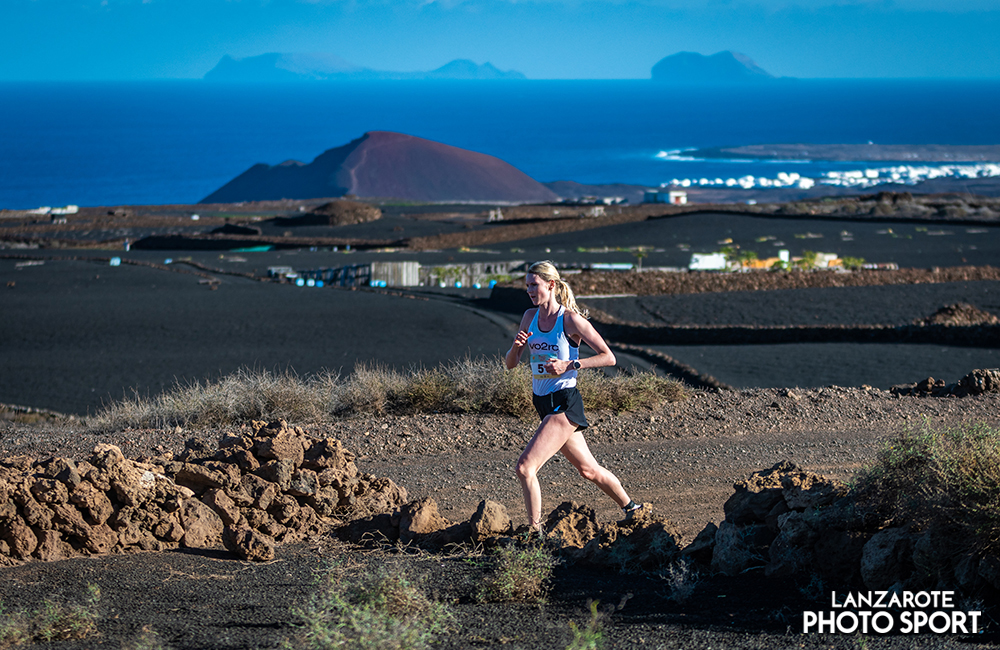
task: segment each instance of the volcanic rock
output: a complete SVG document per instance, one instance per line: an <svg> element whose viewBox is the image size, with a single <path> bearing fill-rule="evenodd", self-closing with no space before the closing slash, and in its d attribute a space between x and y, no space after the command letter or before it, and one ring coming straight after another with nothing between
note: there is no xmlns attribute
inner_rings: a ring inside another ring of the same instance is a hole
<svg viewBox="0 0 1000 650"><path fill-rule="evenodd" d="M400 510L400 540L404 543L408 543L442 530L452 525L450 521L440 515L435 501L431 497L426 497L407 504Z"/></svg>
<svg viewBox="0 0 1000 650"><path fill-rule="evenodd" d="M600 527L596 520L596 514L593 508L576 502L564 502L548 515L545 525L545 529L550 532L551 536L557 538L562 546L582 548L589 542L600 534Z"/></svg>
<svg viewBox="0 0 1000 650"><path fill-rule="evenodd" d="M884 590L909 578L912 570L913 535L903 528L886 528L873 535L864 546L860 568L864 583L869 589Z"/></svg>
<svg viewBox="0 0 1000 650"><path fill-rule="evenodd" d="M491 537L510 534L512 530L512 522L505 507L501 504L490 500L482 500L476 511L470 519L473 540L478 542Z"/></svg>
<svg viewBox="0 0 1000 650"><path fill-rule="evenodd" d="M991 369L978 369L974 370L960 380L958 383L959 388L966 394L973 395L978 395L986 393L995 393L1000 392L1000 369L993 368Z"/></svg>
<svg viewBox="0 0 1000 650"><path fill-rule="evenodd" d="M275 225L284 227L307 226L346 226L378 220L382 217L382 211L377 207L354 201L344 200L338 200L323 204L305 215L290 217L277 217L273 220Z"/></svg>
<svg viewBox="0 0 1000 650"><path fill-rule="evenodd" d="M255 561L269 561L275 558L274 541L266 535L246 526L235 528L227 525L223 533L222 539L225 547L232 553L244 560Z"/></svg>
<svg viewBox="0 0 1000 650"><path fill-rule="evenodd" d="M209 548L215 546L219 541L224 527L222 520L216 512L202 502L193 498L184 501L180 511L181 523L185 532L182 542L184 546L191 548Z"/></svg>
<svg viewBox="0 0 1000 650"><path fill-rule="evenodd" d="M940 308L933 314L927 318L915 320L915 324L920 325L976 326L981 325L1000 325L1000 318L993 314L982 310L968 303L955 303Z"/></svg>

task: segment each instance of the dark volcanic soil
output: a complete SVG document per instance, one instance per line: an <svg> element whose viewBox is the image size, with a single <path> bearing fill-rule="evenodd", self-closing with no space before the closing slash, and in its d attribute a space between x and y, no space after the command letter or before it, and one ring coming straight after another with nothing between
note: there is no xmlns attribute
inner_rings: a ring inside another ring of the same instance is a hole
<svg viewBox="0 0 1000 650"><path fill-rule="evenodd" d="M400 555L386 551L363 551L326 537L279 549L275 562L249 565L221 551L140 554L29 564L0 570L0 602L7 608L41 609L45 600L81 601L90 583L102 589L98 638L44 645L59 648L138 648L143 627L154 629L169 648L278 648L296 633L294 608L303 605L321 573L334 566L349 579L386 565L425 576L427 590L450 603L457 619L438 644L443 648L566 648L572 638L569 623L586 624L589 600L600 600L607 648L920 648L997 647L997 621L989 618L990 633L969 639L960 635L876 636L800 634L803 610L827 609L829 587L765 579L758 571L731 578L704 574L687 603L668 601L662 578L566 564L557 568L547 605L478 604L473 598L484 561L475 555ZM349 370L355 360L383 360L397 367L507 349L511 334L510 316L454 299L365 292L302 290L225 275L215 291L200 283L201 276L77 261L18 267L14 259L0 261L0 401L81 412L132 386L155 393L179 378L203 379L246 365L293 367L302 374L325 367ZM657 410L625 414L594 412L587 437L597 458L620 477L631 496L673 520L687 542L709 522L718 523L734 482L784 459L843 480L872 457L881 442L897 432L981 422L1000 427L1000 394L963 398L896 397L884 390L861 387L859 370L846 387L776 388L802 361L774 359L773 351L741 345L717 356L771 380L765 389L694 392L689 400ZM306 427L311 434L334 436L358 454L359 469L395 480L414 497L432 496L451 521L466 520L482 498L499 500L519 522L523 506L512 468L535 423L506 417L427 414L403 417L359 418ZM815 285L770 286L772 275L753 279L776 291L725 293L634 298L595 306L623 320L772 323L896 323L929 316L937 308L961 298L997 315L996 277L949 277L950 284L823 288ZM72 421L29 425L0 420L0 453L85 458L97 442L117 443L129 457L180 449L189 436L215 440L224 430L129 430L97 436ZM545 510L571 499L594 506L602 522L620 517L613 504L557 457L541 470ZM839 366L881 368L871 346L860 345L834 359ZM602 287L576 286L578 293L645 293L620 287L649 274L614 275ZM914 253L913 239L879 238L894 250ZM214 264L249 271L259 258L237 264L228 253ZM942 380L953 382L980 364L975 356ZM907 382L925 378L925 365L908 366ZM952 244L935 245L942 260L960 254ZM646 237L651 231L625 229L624 235ZM924 234L929 242L954 240ZM971 241L984 233L962 233Z"/></svg>
<svg viewBox="0 0 1000 650"><path fill-rule="evenodd" d="M491 311L492 301L467 301L440 294L308 289L204 272L176 263L166 267L183 273L131 265L109 267L106 262L0 259L0 337L5 343L0 365L0 402L78 414L95 413L102 405L131 394L155 395L179 382L204 381L247 367L311 374L325 370L351 372L358 362L381 363L403 370L413 365L431 366L469 354L495 356L508 349L518 315ZM715 324L899 323L927 317L939 308L962 299L990 313L1000 314L996 268L867 273L730 274L586 273L569 277L579 294L644 293L645 286L675 294L584 302L621 320ZM996 348L971 348L951 354L952 348L919 346L900 356L894 343L876 358L869 354L875 344L820 348L820 355L790 344L771 349L766 346L741 346L738 360L729 346L685 347L662 350L679 361L734 386L890 385L935 376L953 382L974 368L997 366ZM270 263L318 266L330 263L336 253L279 253L262 260L236 254L198 258L234 272L263 272ZM908 281L915 284L829 287L831 281L842 284ZM219 284L202 284L207 278L219 278Z"/></svg>

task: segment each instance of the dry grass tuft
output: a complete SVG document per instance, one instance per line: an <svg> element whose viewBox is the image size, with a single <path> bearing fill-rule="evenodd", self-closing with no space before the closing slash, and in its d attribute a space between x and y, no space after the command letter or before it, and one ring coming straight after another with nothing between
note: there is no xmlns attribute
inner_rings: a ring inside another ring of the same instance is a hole
<svg viewBox="0 0 1000 650"><path fill-rule="evenodd" d="M427 412L490 413L533 419L530 376L525 364L509 370L497 359L467 357L432 369L413 368L403 373L381 365L361 364L346 378L332 372L301 378L290 372L274 373L262 370L243 369L214 381L178 384L171 390L152 398L134 395L113 403L85 422L90 432L105 433L130 428L163 428L168 427L205 428L239 424L252 420L285 420L308 424L361 415L407 414ZM645 373L609 378L598 372L582 372L578 381L586 408L621 412L644 408L658 408L665 403L684 399L688 395L680 382Z"/></svg>
<svg viewBox="0 0 1000 650"><path fill-rule="evenodd" d="M593 371L585 371L578 374L578 386L586 408L594 410L611 410L619 413L637 410L641 408L656 409L667 403L681 401L687 398L688 394L682 383L676 380L658 376L651 372L646 372L608 377L602 373Z"/></svg>
<svg viewBox="0 0 1000 650"><path fill-rule="evenodd" d="M89 429L100 432L129 428L161 428L169 426L210 427L239 423L254 419L272 420L283 419L304 422L319 422L331 411L333 390L339 383L339 376L329 373L302 379L290 372L274 373L258 370L243 369L214 381L177 384L174 389L152 398L145 398L137 394L108 406L87 422Z"/></svg>
<svg viewBox="0 0 1000 650"><path fill-rule="evenodd" d="M144 626L141 631L139 636L130 643L123 645L123 650L170 650L170 646L166 644L155 630L148 626Z"/></svg>

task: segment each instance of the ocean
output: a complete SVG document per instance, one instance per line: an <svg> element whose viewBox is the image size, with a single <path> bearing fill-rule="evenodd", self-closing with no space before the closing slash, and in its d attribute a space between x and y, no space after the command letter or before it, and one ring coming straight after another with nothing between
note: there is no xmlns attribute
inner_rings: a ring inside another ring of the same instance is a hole
<svg viewBox="0 0 1000 650"><path fill-rule="evenodd" d="M646 80L462 82L397 81L258 85L186 81L0 84L0 208L29 209L42 206L195 203L257 162L274 164L291 159L308 162L327 149L345 144L371 130L397 131L496 156L540 181L571 180L587 184L624 183L654 186L679 179L775 178L781 173L805 177L886 167L886 163L690 159L685 149L775 143L860 144L1000 144L1000 81L932 80L783 80L754 87L678 87Z"/></svg>

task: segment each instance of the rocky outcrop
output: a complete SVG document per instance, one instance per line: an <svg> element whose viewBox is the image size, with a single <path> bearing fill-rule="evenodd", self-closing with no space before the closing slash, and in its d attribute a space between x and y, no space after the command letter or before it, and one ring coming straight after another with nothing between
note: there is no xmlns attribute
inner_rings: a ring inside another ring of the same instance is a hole
<svg viewBox="0 0 1000 650"><path fill-rule="evenodd" d="M377 207L356 201L338 200L325 203L302 216L286 217L277 217L273 220L275 225L284 227L307 226L341 226L358 224L377 220L382 217L382 211Z"/></svg>
<svg viewBox="0 0 1000 650"><path fill-rule="evenodd" d="M273 559L275 543L295 541L342 526L344 519L391 511L407 502L405 490L388 480L359 472L350 453L336 440L314 438L280 420L271 424L258 421L212 446L191 439L182 454L135 460L126 459L118 446L97 444L88 460L7 458L0 461L0 565L33 559L54 560L77 556L141 550L162 550L179 547L208 548L223 545L244 560Z"/></svg>
<svg viewBox="0 0 1000 650"><path fill-rule="evenodd" d="M955 303L940 308L933 314L926 318L917 320L914 324L921 325L973 326L980 325L1000 325L1000 318L989 312L980 309L968 303Z"/></svg>
<svg viewBox="0 0 1000 650"><path fill-rule="evenodd" d="M987 393L1000 393L1000 369L978 369L974 370L954 384L948 384L943 380L930 377L912 384L903 384L894 386L889 390L893 394L899 396L938 397L961 397L981 395Z"/></svg>
<svg viewBox="0 0 1000 650"><path fill-rule="evenodd" d="M354 521L340 530L341 537L349 542L372 546L397 543L433 551L440 550L451 544L480 544L487 548L540 539L551 551L567 562L576 562L613 567L624 572L655 571L667 566L681 558L680 535L667 519L655 515L650 503L617 523L599 523L592 507L573 502L563 502L549 514L544 525L545 534L538 539L526 526L513 531L511 521L503 505L487 500L482 501L468 522L453 523L439 515L436 503L429 497L406 504L392 513L385 513Z"/></svg>
<svg viewBox="0 0 1000 650"><path fill-rule="evenodd" d="M891 523L867 515L848 494L843 485L783 461L736 484L734 493L723 507L727 518L717 527L709 526L681 553L722 574L735 575L759 567L769 576L818 577L829 584L865 587L872 590L954 589L980 593L1000 588L1000 564L993 555L974 552L960 534L938 523L923 528L914 524Z"/></svg>

